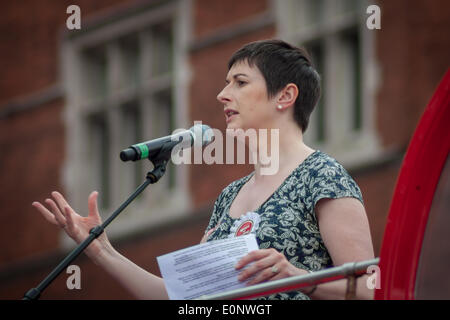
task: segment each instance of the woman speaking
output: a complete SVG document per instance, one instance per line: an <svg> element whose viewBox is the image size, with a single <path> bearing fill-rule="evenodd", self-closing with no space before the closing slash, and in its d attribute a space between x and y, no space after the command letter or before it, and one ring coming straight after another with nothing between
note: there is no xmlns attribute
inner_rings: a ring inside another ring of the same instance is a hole
<svg viewBox="0 0 450 320"><path fill-rule="evenodd" d="M278 141L259 138L257 144L247 145L254 156L254 172L229 184L220 194L215 203L211 218L201 241L209 241L251 233L255 234L260 249L252 252L241 259L235 267L239 270L250 264L239 276L239 280L252 284L300 275L349 262L373 259L374 255L368 222L360 189L345 169L334 159L325 153L304 144L303 135L308 127L309 118L320 96L320 78L305 51L280 40L266 40L249 43L235 52L229 62L224 88L217 97L223 107L226 123L229 130L279 130ZM116 251L104 233L85 250L88 256L140 299L168 299L163 279L144 270ZM98 192L92 192L88 199L89 214L85 218L75 212L60 193L53 192L52 197L45 201L46 206L34 201L33 206L51 223L63 228L68 235L78 243L87 237L90 229L101 223L97 205ZM346 284L345 279L291 292L273 294L266 299L341 299L345 297ZM271 150L272 143L278 143L278 170L273 174L264 174L264 168L269 164L261 159L262 149ZM366 287L365 275L358 281L357 298L371 299L373 292Z"/></svg>

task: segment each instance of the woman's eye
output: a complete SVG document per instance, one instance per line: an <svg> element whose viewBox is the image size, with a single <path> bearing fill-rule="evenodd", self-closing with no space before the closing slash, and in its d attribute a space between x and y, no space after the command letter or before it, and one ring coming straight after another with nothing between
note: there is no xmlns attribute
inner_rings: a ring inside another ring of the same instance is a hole
<svg viewBox="0 0 450 320"><path fill-rule="evenodd" d="M237 82L238 86L242 86L246 84L246 82L244 81L238 80Z"/></svg>

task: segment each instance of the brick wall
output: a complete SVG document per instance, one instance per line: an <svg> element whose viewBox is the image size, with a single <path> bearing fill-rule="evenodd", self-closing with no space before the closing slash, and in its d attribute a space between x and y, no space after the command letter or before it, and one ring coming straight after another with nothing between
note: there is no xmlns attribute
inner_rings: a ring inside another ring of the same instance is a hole
<svg viewBox="0 0 450 320"><path fill-rule="evenodd" d="M25 111L5 114L0 118L0 147L8 152L0 161L1 190L0 199L2 230L0 237L1 243L10 243L0 249L0 266L23 257L38 256L42 253L56 248L58 244L58 231L43 223L43 219L31 207L31 203L36 200L43 201L54 190L62 190L61 181L61 173L65 150L65 139L62 115L64 102L63 97L55 96ZM59 86L59 49L60 33L64 30L67 17L66 9L73 1L45 1L10 2L3 4L0 22L0 59L2 74L0 81L0 113L9 108L17 110L17 106L32 106L39 93L54 85ZM123 1L77 1L82 10L82 17L99 14Z"/></svg>
<svg viewBox="0 0 450 320"><path fill-rule="evenodd" d="M439 83L449 66L448 59L450 55L450 43L448 39L450 15L450 3L446 1L437 1L429 2L417 0L411 1L400 0L398 1L376 1L381 9L381 30L376 30L376 55L380 70L380 85L376 100L377 129L383 145L387 149L397 150L401 155L406 151L419 120ZM379 252L382 242L385 224L401 164L398 159L393 163L381 168L369 175L364 175L358 181L362 187L374 240L375 252Z"/></svg>
<svg viewBox="0 0 450 320"><path fill-rule="evenodd" d="M448 36L450 29L450 3L444 0L430 1L413 0L415 1L398 0L400 1L379 1L381 10L381 30L376 31L377 35L376 50L381 69L381 85L377 99L378 130L384 145L388 147L402 147L407 145L422 114L435 89L449 66L450 43Z"/></svg>
<svg viewBox="0 0 450 320"><path fill-rule="evenodd" d="M263 12L268 9L269 5L267 0L245 0L247 1L233 0L224 1L218 0L196 0L194 3L193 17L194 15L194 28L193 32L195 37L199 38L214 34L214 32L221 28L225 28L246 20L253 15Z"/></svg>
<svg viewBox="0 0 450 320"><path fill-rule="evenodd" d="M0 204L2 211L0 218L2 229L0 233L0 242L4 244L0 252L0 259L1 265L31 255L36 255L55 248L58 239L57 230L47 224L42 223L42 217L31 207L31 203L35 200L43 201L48 195L50 190L61 190L60 179L61 166L64 160L64 129L61 119L62 101L56 101L43 107L17 114L0 121L0 148L6 151L0 162L0 190Z"/></svg>
<svg viewBox="0 0 450 320"><path fill-rule="evenodd" d="M76 1L63 1L41 0L39 1L13 2L3 2L0 23L0 32L1 36L0 47L0 68L2 72L0 79L0 106L12 99L40 90L59 81L59 47L60 33L65 30L67 16L66 9L70 4L77 4L82 8L81 12L82 24L86 16L100 15L121 3L131 3L127 0L110 0L90 1L86 0Z"/></svg>

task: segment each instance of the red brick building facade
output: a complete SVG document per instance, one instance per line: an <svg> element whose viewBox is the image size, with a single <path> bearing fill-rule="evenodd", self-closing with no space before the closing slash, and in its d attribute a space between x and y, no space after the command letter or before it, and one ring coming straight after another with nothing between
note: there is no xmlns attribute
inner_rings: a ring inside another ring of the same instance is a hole
<svg viewBox="0 0 450 320"><path fill-rule="evenodd" d="M0 22L0 146L3 154L0 160L0 229L0 299L20 299L29 288L37 285L73 246L68 245L58 229L46 222L31 206L32 201L42 201L54 190L61 191L74 201L76 211L86 213L86 192L100 188L110 181L110 209L116 204L115 196L133 192L113 189L115 178L108 175L120 166L118 155L111 162L112 169L92 184L85 184L80 169L92 163L72 154L87 143L77 128L90 128L90 120L85 120L79 97L84 95L82 83L91 80L85 74L72 75L80 66L105 72L105 101L113 97L117 79L113 72L148 79L138 70L156 70L164 59L146 61L145 54L149 52L157 54L168 42L173 53L169 81L165 80L163 72L149 80L149 89L156 94L141 99L141 94L130 93L133 105L146 106L147 101L170 101L167 105L176 105L167 117L170 124L162 132L200 120L214 128L225 130L222 108L215 98L224 83L228 58L243 44L255 40L278 37L317 49L316 61L323 62L323 79L334 79L324 86L326 109L333 105L333 87L342 61L350 65L362 61L348 77L355 76L365 86L349 88L349 100L358 97L363 115L357 128L363 142L374 146L368 159L353 149L359 161L351 161L333 152L340 142L325 142L325 150L343 163L361 187L370 224L376 255L380 249L386 218L403 156L419 119L433 92L448 67L450 6L448 1L376 1L381 9L381 30L368 30L364 23L369 15L364 9L375 0L358 6L358 11L345 5L334 7L327 1L318 1L322 7L303 1L301 7L321 16L321 9L337 19L331 26L343 29L338 36L327 29L327 22L320 26L299 25L301 18L288 18L284 14L298 8L295 1L248 0L112 1L75 1L81 10L81 30L68 30L66 8L73 2L40 0L24 2L8 2L3 5ZM188 165L173 177L173 183L182 185L180 199L183 209L172 207L170 217L153 220L139 216L145 227L137 228L121 220L122 227L112 232L112 240L118 250L144 268L159 275L156 256L198 243L207 224L214 200L226 184L252 171L251 165L202 165ZM82 272L82 290L68 290L65 281L69 275L63 274L43 293L43 299L129 299L133 297L82 255L76 261ZM356 30L356 52L344 40L349 30ZM131 48L139 47L141 65L134 67ZM170 26L170 41L158 37L166 25ZM84 52L99 51L100 60L92 62ZM355 58L338 60L336 52L353 53ZM97 117L97 111L88 110L89 119ZM146 35L154 45L146 49ZM146 108L136 107L138 118ZM170 24L159 22L165 14ZM85 104L95 109L94 99ZM149 135L144 129L142 138L149 139ZM115 37L123 31L125 40ZM145 90L147 81L138 82ZM106 56L106 68L100 61ZM116 152L112 146L108 152Z"/></svg>

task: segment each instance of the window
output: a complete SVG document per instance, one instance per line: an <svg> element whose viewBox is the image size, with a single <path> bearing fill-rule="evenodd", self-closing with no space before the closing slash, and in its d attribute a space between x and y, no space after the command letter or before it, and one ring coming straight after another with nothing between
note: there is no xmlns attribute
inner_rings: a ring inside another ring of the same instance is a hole
<svg viewBox="0 0 450 320"><path fill-rule="evenodd" d="M149 4L139 10L125 11L87 26L78 33L65 37L62 47L62 64L64 84L66 89L67 157L64 182L71 203L81 214L87 214L87 197L92 190L99 190L99 206L103 218L109 216L145 179L146 173L152 169L152 164L147 160L123 163L119 158L120 151L135 143L171 134L176 128L188 128L189 123L186 118L186 65L189 1L162 1ZM169 165L166 174L157 184L149 186L108 228L108 234L113 238L128 234L186 213L190 207L186 184L187 168L182 166L175 167Z"/></svg>
<svg viewBox="0 0 450 320"><path fill-rule="evenodd" d="M300 46L304 46L312 56L313 62L322 78L322 96L311 116L309 127L305 134L305 142L315 148L332 154L348 168L359 166L375 159L381 153L374 126L374 101L376 86L376 69L374 60L373 39L373 31L366 29L366 9L368 5L365 1L355 0L288 0L274 2L277 10L278 32L279 37Z"/></svg>

